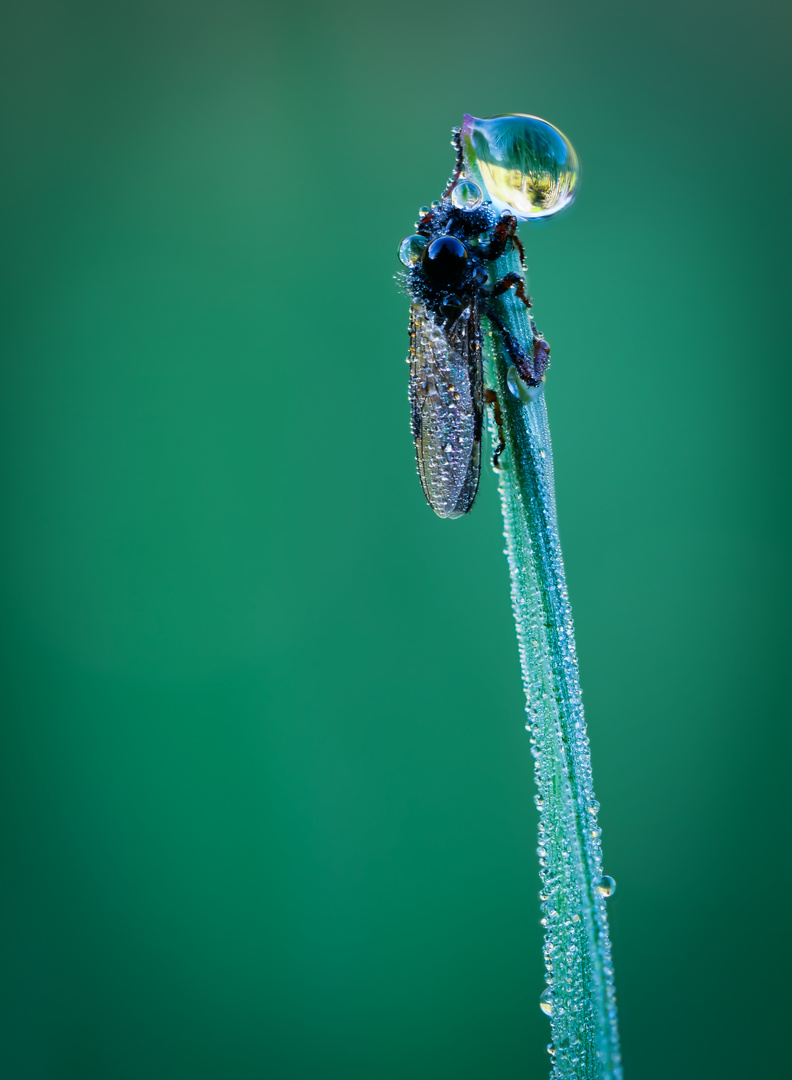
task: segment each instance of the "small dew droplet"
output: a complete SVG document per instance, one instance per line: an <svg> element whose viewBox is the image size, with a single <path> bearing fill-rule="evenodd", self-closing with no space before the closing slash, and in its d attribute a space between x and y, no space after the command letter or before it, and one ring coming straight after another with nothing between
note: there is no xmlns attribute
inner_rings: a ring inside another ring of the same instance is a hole
<svg viewBox="0 0 792 1080"><path fill-rule="evenodd" d="M451 200L453 204L457 209L466 210L471 210L479 206L482 201L482 192L479 186L473 182L468 180L460 180L455 186L451 193Z"/></svg>
<svg viewBox="0 0 792 1080"><path fill-rule="evenodd" d="M612 896L616 888L616 883L614 879L607 875L603 875L599 882L595 886L595 892L604 898L608 898Z"/></svg>
<svg viewBox="0 0 792 1080"><path fill-rule="evenodd" d="M507 386L510 392L513 396L526 403L530 403L534 401L543 393L544 383L534 387L529 386L520 376L515 366L511 365L508 369L507 374Z"/></svg>
<svg viewBox="0 0 792 1080"><path fill-rule="evenodd" d="M412 235L402 239L399 249L399 259L406 267L412 267L416 265L421 258L428 242L426 237L419 235Z"/></svg>
<svg viewBox="0 0 792 1080"><path fill-rule="evenodd" d="M462 302L458 296L454 294L446 294L441 301L441 309L444 314L449 314L453 312L461 310L462 306Z"/></svg>
<svg viewBox="0 0 792 1080"><path fill-rule="evenodd" d="M539 1003L540 1008L543 1013L548 1016L551 1016L553 1012L552 993L551 987L547 987L540 996Z"/></svg>

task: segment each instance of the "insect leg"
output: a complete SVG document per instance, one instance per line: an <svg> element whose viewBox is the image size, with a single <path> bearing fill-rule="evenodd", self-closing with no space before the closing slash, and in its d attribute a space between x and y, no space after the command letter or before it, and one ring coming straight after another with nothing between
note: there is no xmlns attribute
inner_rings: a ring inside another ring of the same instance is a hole
<svg viewBox="0 0 792 1080"><path fill-rule="evenodd" d="M515 271L508 273L495 284L492 293L493 296L499 296L515 285L515 293L529 310L532 306L531 298L525 293L525 285L523 276Z"/></svg>
<svg viewBox="0 0 792 1080"><path fill-rule="evenodd" d="M493 405L493 413L499 436L498 446L494 449L492 457L492 465L494 469L498 470L500 456L505 448L505 443L502 420L502 415L498 398L496 392L490 389L484 389L483 396L485 403Z"/></svg>
<svg viewBox="0 0 792 1080"><path fill-rule="evenodd" d="M550 349L548 343L541 337L534 332L532 339L532 355L527 352L520 343L506 328L501 319L488 308L484 313L498 332L509 356L523 381L530 386L539 386L549 362Z"/></svg>
<svg viewBox="0 0 792 1080"><path fill-rule="evenodd" d="M497 222L493 230L492 237L484 256L491 260L499 258L505 253L509 241L513 242L520 255L521 265L524 271L525 265L525 251L517 233L518 222L514 216L508 215Z"/></svg>

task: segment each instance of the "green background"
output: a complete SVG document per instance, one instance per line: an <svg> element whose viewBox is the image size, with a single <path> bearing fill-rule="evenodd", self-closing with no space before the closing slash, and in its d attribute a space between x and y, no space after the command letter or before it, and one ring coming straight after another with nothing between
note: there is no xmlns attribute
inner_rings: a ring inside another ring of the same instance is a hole
<svg viewBox="0 0 792 1080"><path fill-rule="evenodd" d="M340 4L33 2L4 10L3 64L2 496L2 1080L330 1080L507 1080L546 1076L533 782L494 481L489 471L469 520L441 522L424 505L415 473L406 402L407 302L393 284L396 245L451 172L450 127L463 117L521 110L545 116L569 134L583 161L584 180L576 209L542 229L525 229L537 321L554 348L548 395L555 445L561 530L576 621L608 872L620 883L610 907L626 1069L631 1080L784 1076L789 1064L789 433L790 17L780 4L663 3Z"/></svg>

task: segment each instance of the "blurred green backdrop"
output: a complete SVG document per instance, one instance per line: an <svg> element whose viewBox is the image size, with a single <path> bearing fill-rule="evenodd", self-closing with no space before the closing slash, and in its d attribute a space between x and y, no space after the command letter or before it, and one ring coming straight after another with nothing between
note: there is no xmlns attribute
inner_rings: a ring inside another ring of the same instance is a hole
<svg viewBox="0 0 792 1080"><path fill-rule="evenodd" d="M424 505L414 468L406 405L406 301L393 286L397 243L451 171L450 128L464 113L535 112L558 124L576 144L585 174L578 205L564 220L525 234L538 322L554 349L548 393L556 449L559 507L592 740L607 869L620 882L611 910L626 1067L631 1080L782 1075L788 1065L788 797L789 427L790 13L774 3L538 3L372 4L39 0L4 11L2 449L2 1080L497 1079L546 1076L532 775L493 476L469 520L442 523Z"/></svg>

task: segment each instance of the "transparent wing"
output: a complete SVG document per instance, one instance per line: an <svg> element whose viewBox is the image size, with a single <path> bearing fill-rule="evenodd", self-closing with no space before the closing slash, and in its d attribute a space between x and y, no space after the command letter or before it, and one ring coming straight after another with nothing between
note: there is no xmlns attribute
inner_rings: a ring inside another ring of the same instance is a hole
<svg viewBox="0 0 792 1080"><path fill-rule="evenodd" d="M479 318L473 303L449 326L431 314L423 305L415 303L411 307L410 330L410 382L409 393L412 426L419 474L427 502L441 518L457 518L469 511L476 495L480 474L482 415L482 372Z"/></svg>

